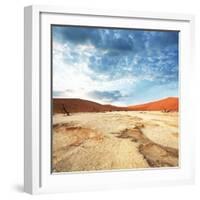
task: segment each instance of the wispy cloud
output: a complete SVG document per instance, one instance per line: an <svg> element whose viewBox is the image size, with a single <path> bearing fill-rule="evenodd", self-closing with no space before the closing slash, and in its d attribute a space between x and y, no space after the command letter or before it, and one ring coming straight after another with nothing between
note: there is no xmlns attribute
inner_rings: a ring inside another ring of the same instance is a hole
<svg viewBox="0 0 200 200"><path fill-rule="evenodd" d="M90 92L89 91L88 95L93 98L101 100L105 102L116 102L120 100L120 99L124 97L119 90L109 91L97 91L95 90Z"/></svg>

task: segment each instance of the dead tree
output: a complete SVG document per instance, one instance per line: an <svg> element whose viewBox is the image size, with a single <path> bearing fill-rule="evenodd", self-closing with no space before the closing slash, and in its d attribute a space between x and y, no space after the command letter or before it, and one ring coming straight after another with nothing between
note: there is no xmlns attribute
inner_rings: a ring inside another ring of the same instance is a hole
<svg viewBox="0 0 200 200"><path fill-rule="evenodd" d="M63 105L62 103L63 110L65 115L69 116L70 114L65 107L64 103Z"/></svg>

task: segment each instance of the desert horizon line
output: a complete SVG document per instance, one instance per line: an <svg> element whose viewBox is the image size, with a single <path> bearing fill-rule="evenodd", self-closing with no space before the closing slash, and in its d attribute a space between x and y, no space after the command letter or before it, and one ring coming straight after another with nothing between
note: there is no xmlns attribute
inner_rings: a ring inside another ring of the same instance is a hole
<svg viewBox="0 0 200 200"><path fill-rule="evenodd" d="M179 99L179 97L177 96L169 96L161 98L160 98L144 102L135 104L123 105L118 105L110 103L101 103L97 101L88 99L81 98L61 97L52 97L52 99L74 99L83 100L96 103L102 105L109 105L117 107L124 107L135 106L144 105L150 103L159 101L168 99L173 98Z"/></svg>

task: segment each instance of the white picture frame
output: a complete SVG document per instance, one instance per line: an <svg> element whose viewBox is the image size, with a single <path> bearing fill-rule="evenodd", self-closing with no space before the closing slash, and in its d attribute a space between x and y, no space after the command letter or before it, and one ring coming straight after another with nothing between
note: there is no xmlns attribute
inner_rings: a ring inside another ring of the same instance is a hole
<svg viewBox="0 0 200 200"><path fill-rule="evenodd" d="M191 93L193 70L194 66L193 61L194 37L194 16L190 15L180 14L122 11L71 9L62 7L50 6L29 6L25 8L24 24L25 28L24 62L25 88L25 105L24 150L24 186L25 192L33 194L44 193L83 191L102 189L135 188L139 186L155 186L194 183L194 128L191 123L187 123L192 119L192 111L191 107L192 97ZM90 26L121 27L136 28L170 30L176 30L180 31L180 45L179 49L180 57L180 106L180 128L181 132L180 143L180 167L171 169L166 168L162 169L134 170L102 172L72 173L66 174L62 173L58 174L52 174L51 169L50 154L51 150L50 103L51 72L50 67L50 30L49 28L51 24L85 25Z"/></svg>

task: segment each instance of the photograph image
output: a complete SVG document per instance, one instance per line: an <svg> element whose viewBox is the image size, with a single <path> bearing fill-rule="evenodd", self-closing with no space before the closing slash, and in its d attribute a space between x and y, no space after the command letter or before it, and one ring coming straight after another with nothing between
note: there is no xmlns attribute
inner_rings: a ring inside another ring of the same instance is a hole
<svg viewBox="0 0 200 200"><path fill-rule="evenodd" d="M51 167L52 173L71 172L83 172L119 170L135 170L159 168L159 169L179 167L179 142L180 138L179 123L179 31L158 30L125 28L58 25L51 25L51 149Z"/></svg>

